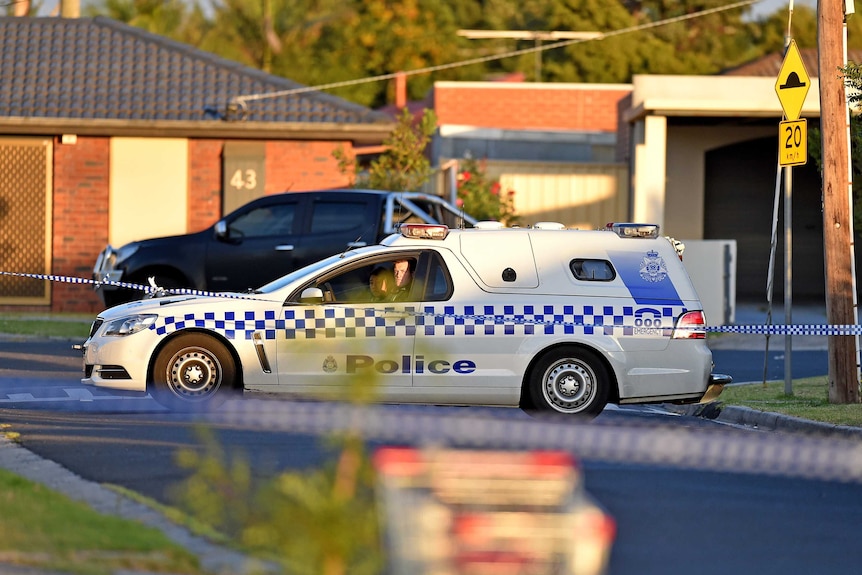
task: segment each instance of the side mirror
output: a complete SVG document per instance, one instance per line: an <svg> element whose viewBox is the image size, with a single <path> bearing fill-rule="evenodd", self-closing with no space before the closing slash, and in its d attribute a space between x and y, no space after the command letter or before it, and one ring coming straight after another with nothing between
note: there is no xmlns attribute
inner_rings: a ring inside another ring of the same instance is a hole
<svg viewBox="0 0 862 575"><path fill-rule="evenodd" d="M220 239L226 239L228 236L228 229L227 224L225 220L220 220L216 222L214 228L216 237Z"/></svg>
<svg viewBox="0 0 862 575"><path fill-rule="evenodd" d="M300 297L300 302L308 304L322 304L324 301L324 295L323 291L319 288L315 287L310 287L303 290Z"/></svg>

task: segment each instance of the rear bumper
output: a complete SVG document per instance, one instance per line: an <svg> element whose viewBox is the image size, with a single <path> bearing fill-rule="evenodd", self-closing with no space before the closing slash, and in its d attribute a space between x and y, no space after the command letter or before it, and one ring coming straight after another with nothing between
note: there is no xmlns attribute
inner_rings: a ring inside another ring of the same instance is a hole
<svg viewBox="0 0 862 575"><path fill-rule="evenodd" d="M706 403L716 400L722 391L725 385L729 385L732 381L731 375L710 373L710 375L707 388L703 396L697 403Z"/></svg>

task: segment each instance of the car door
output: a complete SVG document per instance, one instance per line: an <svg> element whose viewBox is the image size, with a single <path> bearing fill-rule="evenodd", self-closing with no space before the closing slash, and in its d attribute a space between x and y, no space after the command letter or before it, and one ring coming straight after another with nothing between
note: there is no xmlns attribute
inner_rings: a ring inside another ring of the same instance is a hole
<svg viewBox="0 0 862 575"><path fill-rule="evenodd" d="M291 386L291 391L304 391L314 395L334 393L337 398L348 399L374 391L375 396L402 400L409 396L414 370L413 350L417 305L408 301L375 301L370 288L371 272L382 266L392 267L395 257L376 257L347 265L340 269L316 278L290 297L283 307L283 337L278 338L277 362L280 386ZM317 300L303 302L300 296L309 288L319 290Z"/></svg>
<svg viewBox="0 0 862 575"><path fill-rule="evenodd" d="M417 366L421 361L425 368L414 376L413 389L443 403L469 403L510 404L517 401L522 371L520 350L525 336L531 327L517 321L514 314L522 312L524 306L495 305L496 296L480 289L458 258L442 250L420 264L416 279L425 286L421 306L421 316L417 320L415 352Z"/></svg>
<svg viewBox="0 0 862 575"><path fill-rule="evenodd" d="M256 288L299 267L295 253L300 239L298 232L302 218L303 201L299 194L295 197L285 194L253 202L231 214L223 220L225 227L223 234L216 232L210 240L207 248L205 270L208 289L215 291L245 291Z"/></svg>
<svg viewBox="0 0 862 575"><path fill-rule="evenodd" d="M381 220L380 198L375 194L328 192L314 194L309 194L308 205L302 228L302 238L298 241L294 254L297 268L347 250L377 243L377 233Z"/></svg>

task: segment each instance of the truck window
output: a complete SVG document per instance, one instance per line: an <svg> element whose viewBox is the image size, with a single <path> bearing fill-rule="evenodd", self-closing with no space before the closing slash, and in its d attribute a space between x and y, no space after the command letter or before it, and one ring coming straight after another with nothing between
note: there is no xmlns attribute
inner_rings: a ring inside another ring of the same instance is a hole
<svg viewBox="0 0 862 575"><path fill-rule="evenodd" d="M322 201L313 203L310 227L310 233L318 233L355 231L360 232L367 226L366 219L367 204L363 202L342 202Z"/></svg>
<svg viewBox="0 0 862 575"><path fill-rule="evenodd" d="M230 223L230 236L241 236L246 238L291 235L293 231L293 226L297 203L287 203L285 204L276 204L259 207L239 216Z"/></svg>

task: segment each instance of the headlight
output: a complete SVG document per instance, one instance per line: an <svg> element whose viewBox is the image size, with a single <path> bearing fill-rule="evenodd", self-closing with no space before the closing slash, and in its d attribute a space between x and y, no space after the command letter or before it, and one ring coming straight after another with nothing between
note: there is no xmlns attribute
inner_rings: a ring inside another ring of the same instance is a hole
<svg viewBox="0 0 862 575"><path fill-rule="evenodd" d="M131 242L115 250L112 255L112 268L130 257L139 249L140 245L138 242Z"/></svg>
<svg viewBox="0 0 862 575"><path fill-rule="evenodd" d="M104 330L103 335L108 336L124 336L133 334L148 328L155 323L158 316L154 314L142 314L121 318L108 323Z"/></svg>

